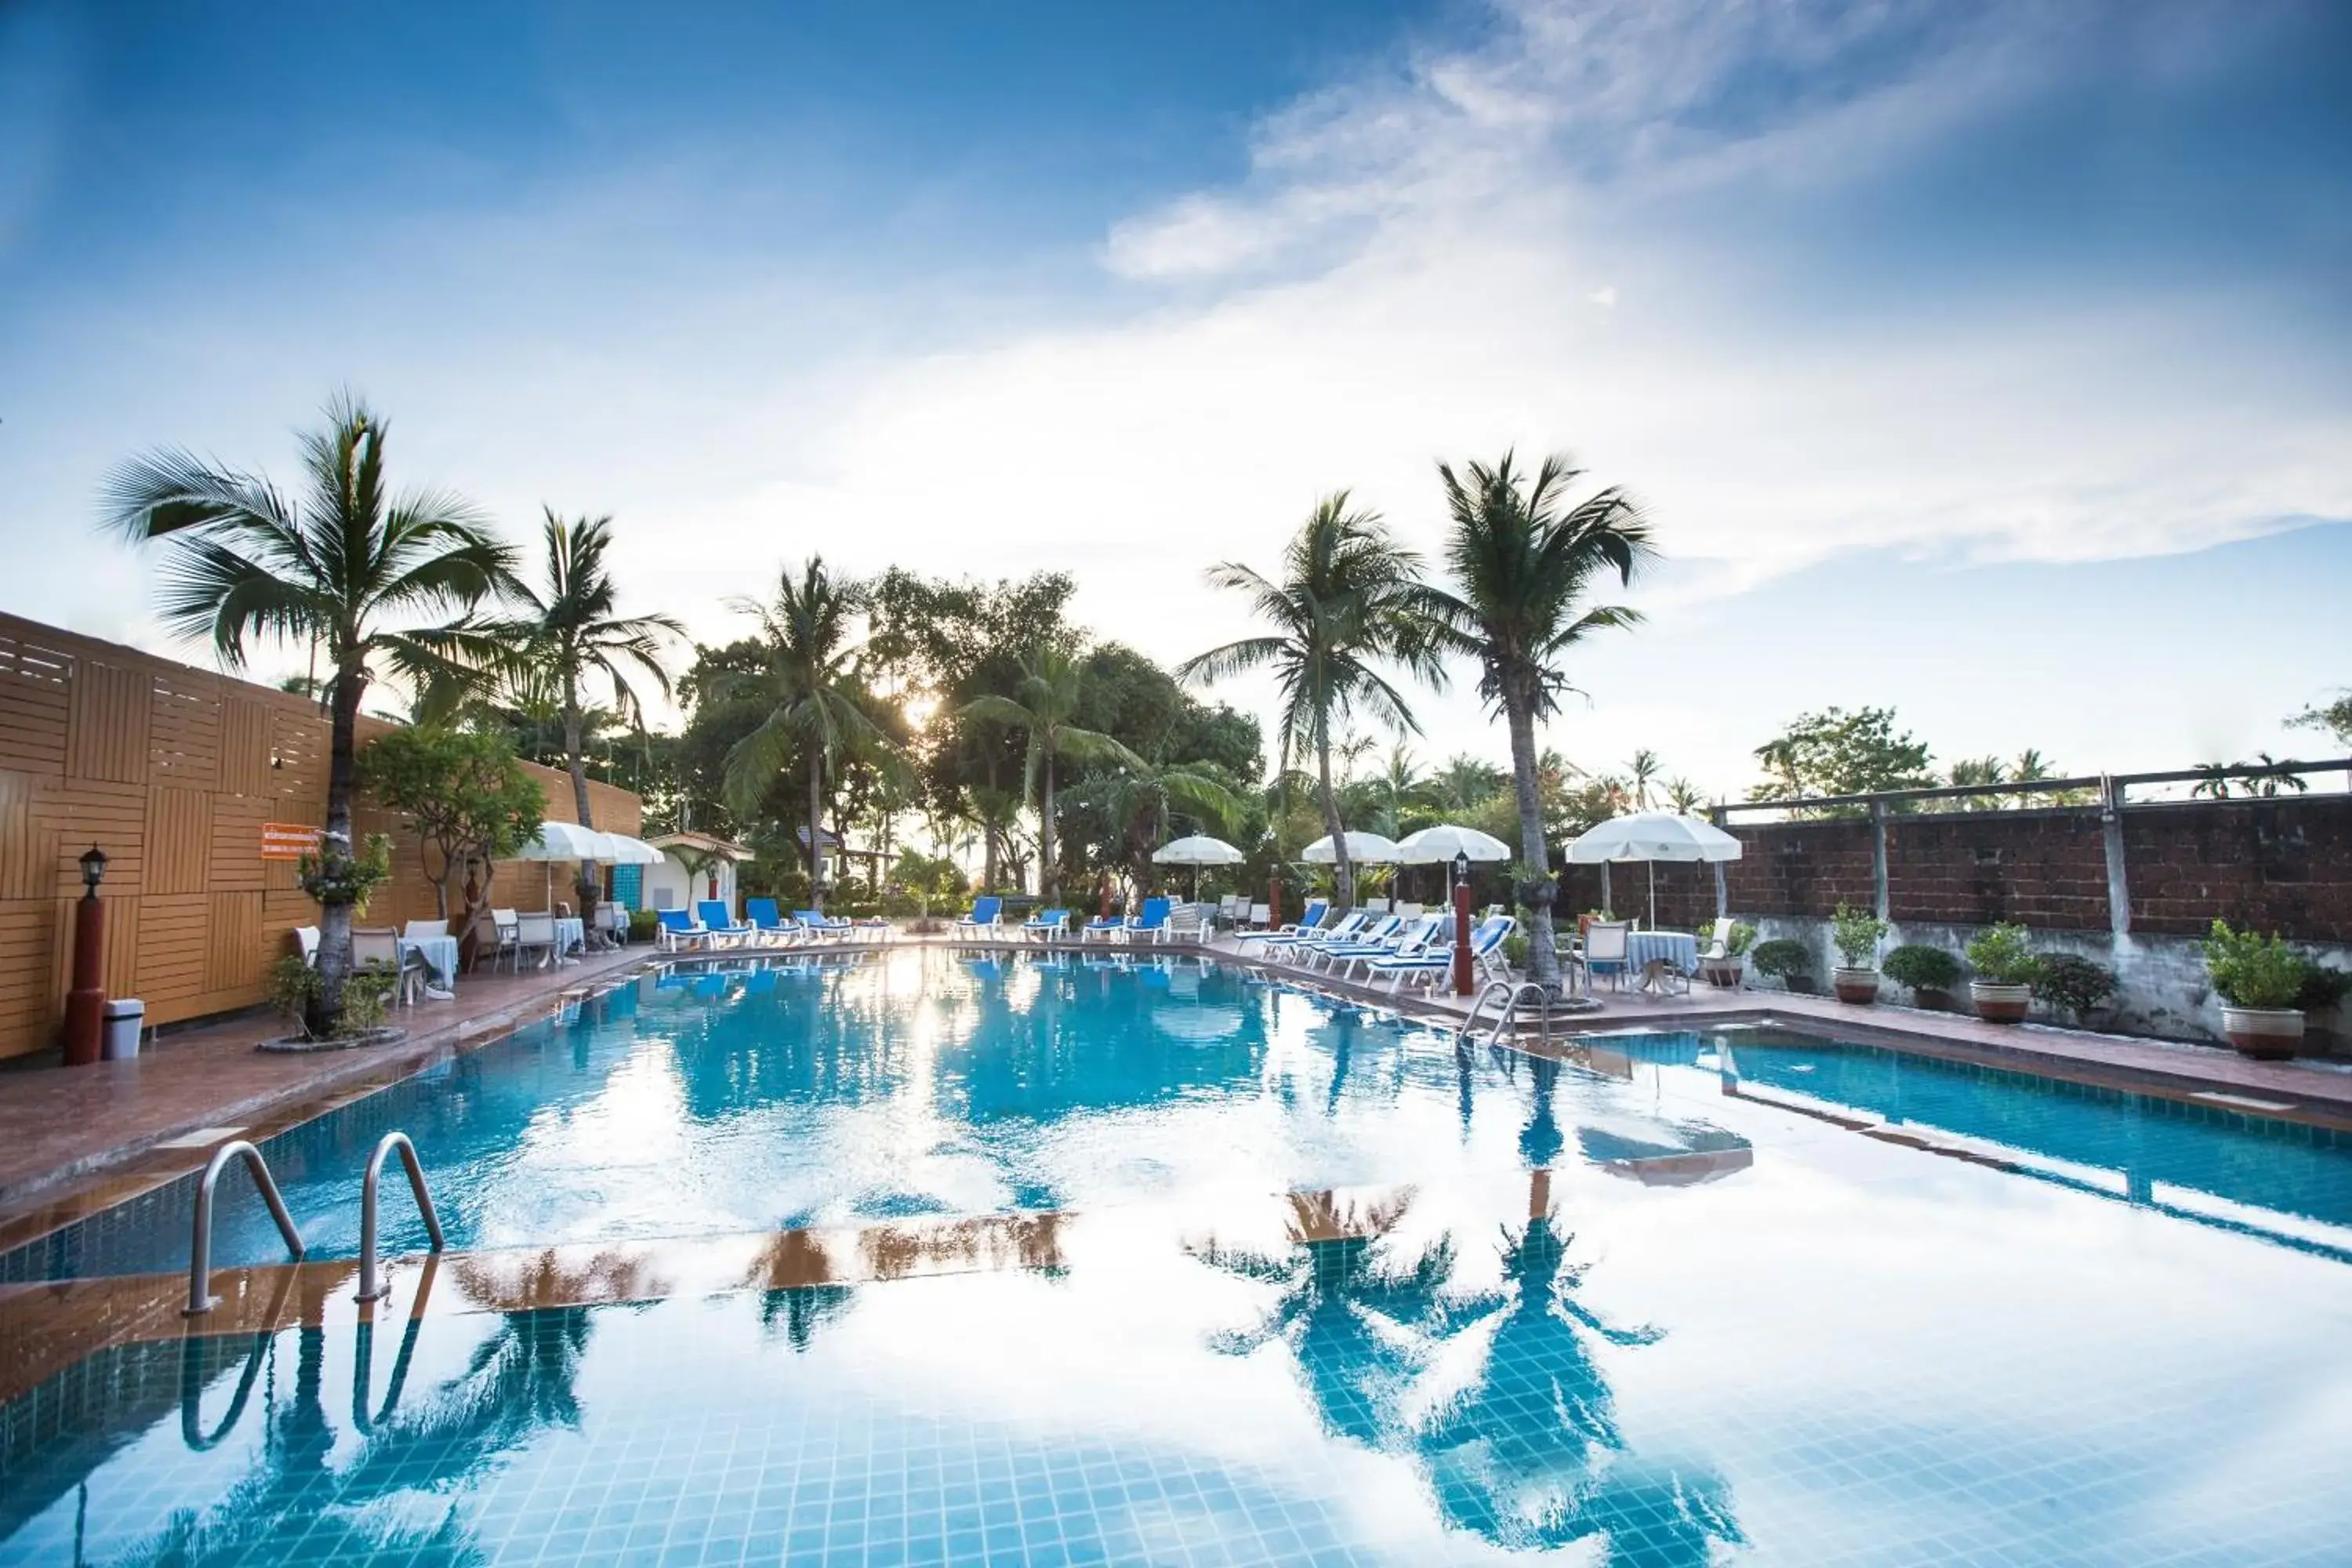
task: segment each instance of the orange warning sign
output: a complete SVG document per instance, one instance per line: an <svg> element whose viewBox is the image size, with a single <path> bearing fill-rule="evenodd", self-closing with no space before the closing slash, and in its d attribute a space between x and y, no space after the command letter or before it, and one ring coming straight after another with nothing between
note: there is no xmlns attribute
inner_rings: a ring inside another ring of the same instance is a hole
<svg viewBox="0 0 2352 1568"><path fill-rule="evenodd" d="M319 851L323 831L317 826L276 823L263 823L260 829L260 858L266 860L294 860Z"/></svg>

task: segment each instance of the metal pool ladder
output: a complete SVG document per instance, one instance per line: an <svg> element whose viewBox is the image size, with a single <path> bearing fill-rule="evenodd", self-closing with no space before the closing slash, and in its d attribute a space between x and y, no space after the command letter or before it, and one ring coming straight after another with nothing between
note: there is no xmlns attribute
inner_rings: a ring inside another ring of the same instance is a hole
<svg viewBox="0 0 2352 1568"><path fill-rule="evenodd" d="M381 1175L387 1153L397 1148L417 1207L426 1226L432 1252L444 1250L445 1237L413 1142L403 1132L394 1130L386 1133L373 1150L366 1169L362 1190L359 1302L378 1300L389 1294L389 1284L378 1277L378 1224Z"/></svg>
<svg viewBox="0 0 2352 1568"><path fill-rule="evenodd" d="M224 1143L215 1151L200 1178L194 1212L188 1299L183 1315L195 1318L209 1312L217 1301L209 1289L213 1203L217 1179L232 1159L241 1157L247 1163L255 1182L288 1247L291 1258L299 1262L304 1255L304 1245L261 1152L252 1142L239 1139Z"/></svg>
<svg viewBox="0 0 2352 1568"><path fill-rule="evenodd" d="M1521 1004L1534 1001L1533 1014L1542 1042L1549 1044L1550 1038L1551 1015L1550 997L1545 987L1537 982L1496 979L1484 987L1456 1031L1458 1039L1467 1039L1477 1026L1478 1019L1489 1001L1500 994L1503 1003L1485 1039L1489 1047L1498 1045L1517 1023Z"/></svg>

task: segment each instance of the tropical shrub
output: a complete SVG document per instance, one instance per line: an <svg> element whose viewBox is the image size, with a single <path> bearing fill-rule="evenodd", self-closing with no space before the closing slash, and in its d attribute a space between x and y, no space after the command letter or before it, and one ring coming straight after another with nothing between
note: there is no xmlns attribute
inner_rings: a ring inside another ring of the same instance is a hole
<svg viewBox="0 0 2352 1568"><path fill-rule="evenodd" d="M1783 938L1762 942L1755 948L1752 956L1753 966L1759 974L1786 982L1797 978L1810 978L1814 967L1813 958L1807 945L1796 940Z"/></svg>
<svg viewBox="0 0 2352 1568"><path fill-rule="evenodd" d="M2299 1006L2314 966L2274 933L2266 938L2252 931L2234 931L2225 921L2216 919L2202 947L2214 989L2231 1005L2252 1009L2288 1009Z"/></svg>
<svg viewBox="0 0 2352 1568"><path fill-rule="evenodd" d="M2309 968L2295 1006L2306 1012L2318 1012L2336 1006L2352 991L2352 973L2315 963Z"/></svg>
<svg viewBox="0 0 2352 1568"><path fill-rule="evenodd" d="M283 1016L291 1032L289 1037L306 1039L311 1037L305 1016L322 983L318 973L299 953L289 953L280 958L269 970L267 984L267 998L270 1005Z"/></svg>
<svg viewBox="0 0 2352 1568"><path fill-rule="evenodd" d="M1887 952L1881 963L1881 971L1890 979L1910 989L1916 995L1922 992L1949 993L1959 982L1962 971L1958 959L1944 950L1921 944L1902 944Z"/></svg>
<svg viewBox="0 0 2352 1568"><path fill-rule="evenodd" d="M2053 953L2042 958L2032 985L2037 997L2078 1022L2108 997L2116 988L2117 977L2114 972L2085 958L2071 953Z"/></svg>
<svg viewBox="0 0 2352 1568"><path fill-rule="evenodd" d="M1520 931L1516 929L1504 938L1503 952L1506 963L1514 971L1524 973L1528 947L1528 938Z"/></svg>
<svg viewBox="0 0 2352 1568"><path fill-rule="evenodd" d="M1737 958L1747 954L1754 946L1759 934L1757 927L1748 922L1734 922L1728 931L1726 941L1727 956Z"/></svg>
<svg viewBox="0 0 2352 1568"><path fill-rule="evenodd" d="M356 1036L383 1026L387 1018L390 999L398 981L397 973L386 969L369 967L355 970L346 980L344 1008L333 1034L338 1037Z"/></svg>
<svg viewBox="0 0 2352 1568"><path fill-rule="evenodd" d="M2039 973L2042 960L2032 951L2030 934L2022 925L2004 922L1983 929L1967 943L1967 956L1978 980L1989 984L2010 985L2032 984Z"/></svg>
<svg viewBox="0 0 2352 1568"><path fill-rule="evenodd" d="M629 939L633 943L649 942L655 939L659 926L658 912L650 909L639 909L631 910L629 918Z"/></svg>
<svg viewBox="0 0 2352 1568"><path fill-rule="evenodd" d="M1841 902L1833 913L1832 923L1832 942L1849 967L1863 968L1869 966L1889 929L1889 923L1871 913Z"/></svg>

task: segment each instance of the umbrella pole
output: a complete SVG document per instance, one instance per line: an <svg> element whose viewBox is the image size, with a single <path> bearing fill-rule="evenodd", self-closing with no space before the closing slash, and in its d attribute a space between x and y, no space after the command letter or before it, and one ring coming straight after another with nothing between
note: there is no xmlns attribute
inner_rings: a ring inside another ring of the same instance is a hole
<svg viewBox="0 0 2352 1568"><path fill-rule="evenodd" d="M1655 861L1648 862L1648 887L1649 925L1652 930L1656 930L1655 905Z"/></svg>

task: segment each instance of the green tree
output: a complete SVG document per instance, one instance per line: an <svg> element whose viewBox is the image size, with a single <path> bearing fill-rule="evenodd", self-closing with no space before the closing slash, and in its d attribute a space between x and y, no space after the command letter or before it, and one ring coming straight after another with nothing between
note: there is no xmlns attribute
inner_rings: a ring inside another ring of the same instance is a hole
<svg viewBox="0 0 2352 1568"><path fill-rule="evenodd" d="M1857 795L1933 786L1938 782L1930 769L1930 748L1897 728L1892 709L1865 708L1851 712L1834 707L1799 715L1780 734L1756 749L1755 753L1769 777L1750 792L1750 800L1766 801Z"/></svg>
<svg viewBox="0 0 2352 1568"><path fill-rule="evenodd" d="M1635 811L1646 811L1652 808L1658 782L1664 766L1654 750L1638 748L1627 765L1626 784Z"/></svg>
<svg viewBox="0 0 2352 1568"><path fill-rule="evenodd" d="M457 614L515 586L513 552L492 536L473 507L445 490L391 491L384 468L385 422L348 395L329 404L326 426L301 437L306 490L289 495L262 477L222 469L182 449L163 449L132 459L110 475L103 492L106 526L131 541L166 541L161 617L174 634L208 639L224 665L242 666L250 637L314 643L332 669L330 763L323 842L314 886L321 905L319 989L307 1021L314 1036L335 1032L343 1009L357 867L350 825L357 716L379 664L415 682L446 676L463 623L395 631L388 619Z"/></svg>
<svg viewBox="0 0 2352 1568"><path fill-rule="evenodd" d="M1055 843L1056 823L1055 763L1064 757L1081 762L1108 761L1139 770L1149 766L1124 744L1108 735L1076 723L1085 697L1086 668L1081 661L1064 649L1048 646L1033 651L1022 660L1022 673L1013 696L988 694L967 702L960 711L967 719L1000 724L1024 731L1027 741L1023 770L1024 793L1038 813L1040 895L1049 903L1058 896L1059 869Z"/></svg>
<svg viewBox="0 0 2352 1568"><path fill-rule="evenodd" d="M632 673L650 679L666 698L672 685L662 658L664 638L685 636L676 618L661 614L627 617L617 616L617 587L604 562L613 533L610 516L570 521L545 508L542 534L544 590L519 582L510 592L516 612L482 628L495 662L551 695L562 722L563 758L573 786L578 824L595 827L584 760L584 732L590 685L600 678L610 691L614 714L642 730L642 703L631 682ZM575 881L583 918L591 917L601 889L601 875L593 862L583 862Z"/></svg>
<svg viewBox="0 0 2352 1568"><path fill-rule="evenodd" d="M854 745L882 746L885 739L867 710L870 700L856 668L861 645L853 636L867 600L862 584L829 574L819 556L811 556L797 581L785 569L772 606L737 599L735 606L760 618L759 668L728 682L729 697L754 696L766 715L726 753L724 788L729 805L740 820L752 818L780 775L798 757L805 779L806 834L804 846L814 908L823 909L821 869L826 777Z"/></svg>
<svg viewBox="0 0 2352 1568"><path fill-rule="evenodd" d="M1458 753L1439 769L1431 781L1440 808L1457 821L1479 810L1490 799L1506 789L1512 780L1508 772L1481 759Z"/></svg>
<svg viewBox="0 0 2352 1568"><path fill-rule="evenodd" d="M1961 759L1953 763L1949 771L1949 782L1955 786L1989 785L2008 783L2007 764L1999 756L1988 755L1980 758ZM2008 804L2006 797L1998 794L1960 797L1964 809L1974 811L1997 810Z"/></svg>
<svg viewBox="0 0 2352 1568"><path fill-rule="evenodd" d="M1518 901L1529 910L1528 973L1538 983L1557 987L1559 974L1550 920L1557 887L1550 873L1535 731L1570 688L1563 660L1591 632L1636 625L1640 616L1627 607L1589 604L1595 583L1611 575L1626 584L1654 554L1649 527L1629 498L1613 486L1571 504L1567 492L1580 474L1563 455L1546 458L1530 480L1507 454L1497 465L1468 464L1465 479L1439 465L1451 523L1445 552L1453 586L1440 600L1450 647L1479 661L1482 696L1506 721L1511 748L1523 875Z"/></svg>
<svg viewBox="0 0 2352 1568"><path fill-rule="evenodd" d="M1215 763L1158 764L1137 759L1137 764L1099 774L1070 792L1067 798L1097 807L1111 825L1107 858L1118 858L1139 888L1150 884L1152 852L1174 834L1173 820L1179 814L1190 815L1204 829L1224 834L1247 812L1244 801L1218 773Z"/></svg>
<svg viewBox="0 0 2352 1568"><path fill-rule="evenodd" d="M2339 747L2352 747L2352 689L2336 693L2333 700L2323 704L2312 704L2286 720L2290 727L2315 730L2329 735Z"/></svg>
<svg viewBox="0 0 2352 1568"><path fill-rule="evenodd" d="M1664 787L1667 805L1675 814L1687 816L1696 814L1704 803L1704 794L1696 784L1685 777L1679 776L1667 782Z"/></svg>
<svg viewBox="0 0 2352 1568"><path fill-rule="evenodd" d="M382 806L407 816L417 837L420 868L436 890L436 912L445 920L450 916L449 884L469 861L488 863L511 856L538 833L546 805L541 788L526 772L503 733L416 727L393 731L372 741L359 754L355 779ZM459 926L468 930L476 910L468 907Z"/></svg>
<svg viewBox="0 0 2352 1568"><path fill-rule="evenodd" d="M1381 671L1385 664L1435 682L1443 679L1418 557L1396 542L1375 512L1349 510L1348 491L1333 493L1315 509L1286 552L1278 582L1238 563L1222 563L1207 574L1212 585L1244 593L1273 632L1221 645L1178 666L1181 679L1214 681L1261 668L1274 672L1282 701L1276 744L1282 771L1303 748L1312 751L1326 831L1334 841L1334 884L1341 908L1353 904L1354 880L1331 764L1334 730L1358 712L1395 731L1419 731L1406 701Z"/></svg>

